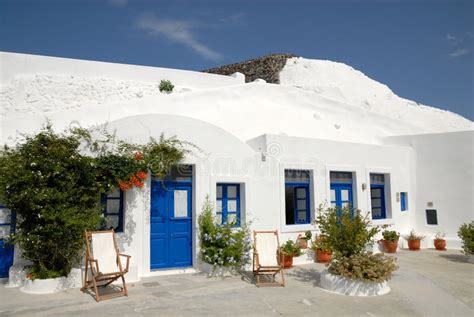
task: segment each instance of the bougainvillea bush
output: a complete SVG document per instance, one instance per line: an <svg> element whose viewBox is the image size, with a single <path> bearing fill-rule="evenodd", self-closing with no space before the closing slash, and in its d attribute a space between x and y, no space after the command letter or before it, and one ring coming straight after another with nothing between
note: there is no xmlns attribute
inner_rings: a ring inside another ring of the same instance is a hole
<svg viewBox="0 0 474 317"><path fill-rule="evenodd" d="M0 196L10 210L17 214L17 232L10 237L11 243L17 243L22 250L22 256L33 263L30 271L32 278L52 278L67 275L71 269L82 257L84 231L98 228L103 220L101 216L104 207L101 203L101 196L110 192L119 187L125 190L133 186L142 187L149 170L155 171L159 175L165 174L167 169L181 160L187 150L178 140L161 137L159 141L151 140L147 145L138 145L117 141L113 135L104 132L101 138L93 139L87 130L77 129L61 133L54 132L52 126L48 125L36 135L26 135L23 140L13 147L4 147L0 152Z"/></svg>
<svg viewBox="0 0 474 317"><path fill-rule="evenodd" d="M214 269L218 267L231 267L238 270L241 269L250 262L250 258L251 242L249 229L247 224L242 224L240 228L235 228L233 223L218 225L215 220L212 205L207 196L202 211L198 218L200 247L200 257L202 261L213 266Z"/></svg>

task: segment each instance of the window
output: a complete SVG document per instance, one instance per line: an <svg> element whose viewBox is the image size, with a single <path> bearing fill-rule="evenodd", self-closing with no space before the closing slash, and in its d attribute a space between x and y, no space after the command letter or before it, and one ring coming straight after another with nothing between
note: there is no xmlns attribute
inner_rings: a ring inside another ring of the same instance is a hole
<svg viewBox="0 0 474 317"><path fill-rule="evenodd" d="M408 210L407 192L401 192L400 195L400 199L401 211L404 211Z"/></svg>
<svg viewBox="0 0 474 317"><path fill-rule="evenodd" d="M217 184L216 191L216 213L217 223L222 224L229 224L233 223L237 226L240 226L240 212L241 208L240 197L240 184Z"/></svg>
<svg viewBox="0 0 474 317"><path fill-rule="evenodd" d="M107 195L102 198L104 205L104 216L106 220L106 224L105 225L106 229L113 229L117 232L123 232L123 213L124 205L123 201L124 199L124 192L118 189L115 190L115 191Z"/></svg>
<svg viewBox="0 0 474 317"><path fill-rule="evenodd" d="M385 174L370 174L370 189L371 199L372 215L372 219L386 219L385 195Z"/></svg>
<svg viewBox="0 0 474 317"><path fill-rule="evenodd" d="M1 203L0 204L0 240L1 240L8 237L11 233L14 233L16 218L14 213L13 213Z"/></svg>
<svg viewBox="0 0 474 317"><path fill-rule="evenodd" d="M330 172L330 187L331 195L330 199L332 207L338 207L340 208L353 206L352 179L352 172Z"/></svg>
<svg viewBox="0 0 474 317"><path fill-rule="evenodd" d="M300 224L306 224L310 223L310 171L300 170L285 170L285 207L286 223L287 225Z"/></svg>
<svg viewBox="0 0 474 317"><path fill-rule="evenodd" d="M437 214L437 210L433 209L428 209L426 210L426 214L427 224L430 225L438 225Z"/></svg>

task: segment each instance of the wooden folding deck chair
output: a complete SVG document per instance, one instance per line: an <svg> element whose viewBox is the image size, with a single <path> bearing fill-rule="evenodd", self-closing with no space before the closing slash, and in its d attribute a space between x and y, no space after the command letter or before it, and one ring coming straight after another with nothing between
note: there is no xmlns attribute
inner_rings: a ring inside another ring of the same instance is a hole
<svg viewBox="0 0 474 317"><path fill-rule="evenodd" d="M254 244L253 265L253 272L256 279L256 286L285 286L285 279L284 281L282 254L278 253L279 247L279 243L278 230L273 231L253 231ZM260 279L261 275L267 276L271 276L272 282L266 283L268 282L262 283ZM281 275L281 280L279 283L274 279L279 272Z"/></svg>
<svg viewBox="0 0 474 317"><path fill-rule="evenodd" d="M101 300L122 296L128 296L124 275L128 272L130 256L123 254L118 250L115 238L114 230L85 232L86 248L86 258L84 280L82 291L86 291L93 286L97 303ZM97 287L105 287L117 280L121 277L122 283L121 291L116 292L105 295L100 295ZM126 259L125 270L122 266L121 257ZM91 278L89 281L89 274Z"/></svg>

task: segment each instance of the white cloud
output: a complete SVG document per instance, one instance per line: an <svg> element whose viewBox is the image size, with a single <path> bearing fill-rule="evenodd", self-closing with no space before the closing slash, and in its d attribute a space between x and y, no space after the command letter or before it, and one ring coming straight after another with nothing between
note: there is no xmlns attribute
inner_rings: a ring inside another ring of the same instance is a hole
<svg viewBox="0 0 474 317"><path fill-rule="evenodd" d="M228 24L236 25L240 25L245 24L247 15L247 13L241 12L240 13L234 14L220 19L221 22Z"/></svg>
<svg viewBox="0 0 474 317"><path fill-rule="evenodd" d="M126 7L128 3L128 0L108 0L108 3L113 6L120 7Z"/></svg>
<svg viewBox="0 0 474 317"><path fill-rule="evenodd" d="M206 46L197 40L192 30L196 28L196 24L189 21L168 19L159 19L150 15L145 15L138 19L137 26L141 29L148 31L153 34L162 36L172 41L185 45L204 57L211 60L218 60L222 59L222 55L219 53Z"/></svg>
<svg viewBox="0 0 474 317"><path fill-rule="evenodd" d="M448 55L453 58L464 56L467 55L471 53L471 50L466 48L457 48L457 49Z"/></svg>

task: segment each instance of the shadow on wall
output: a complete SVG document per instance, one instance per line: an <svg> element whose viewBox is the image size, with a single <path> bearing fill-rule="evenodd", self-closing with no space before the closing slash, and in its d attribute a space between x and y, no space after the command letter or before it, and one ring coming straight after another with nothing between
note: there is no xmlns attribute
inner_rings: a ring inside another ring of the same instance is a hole
<svg viewBox="0 0 474 317"><path fill-rule="evenodd" d="M126 197L125 201L124 212L124 220L123 218L124 223L123 232L117 235L117 241L119 245L119 249L123 252L125 245L130 246L133 240L136 230L137 225L133 217L133 213L137 210L138 207L142 202L145 203L144 195L140 195L133 191L131 199L127 199L130 197Z"/></svg>

